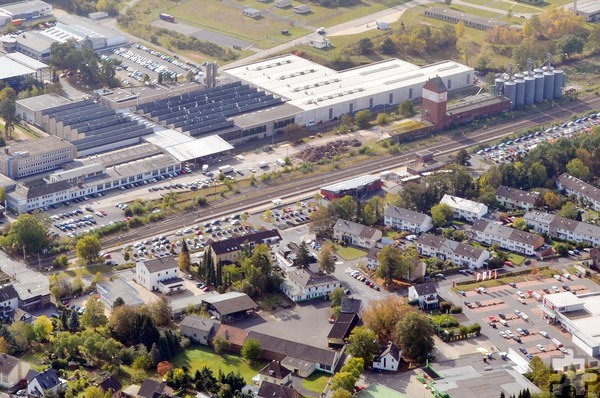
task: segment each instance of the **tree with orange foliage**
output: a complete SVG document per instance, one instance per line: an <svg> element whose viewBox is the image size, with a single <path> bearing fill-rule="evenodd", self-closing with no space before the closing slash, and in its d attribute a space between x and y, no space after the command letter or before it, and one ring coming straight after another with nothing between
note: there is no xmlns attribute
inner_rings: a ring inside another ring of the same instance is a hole
<svg viewBox="0 0 600 398"><path fill-rule="evenodd" d="M170 371L172 367L172 365L170 362L166 361L162 361L158 363L157 367L157 371L158 375L162 377Z"/></svg>
<svg viewBox="0 0 600 398"><path fill-rule="evenodd" d="M382 344L386 344L390 341L397 341L396 324L408 313L414 311L412 307L406 304L406 301L400 297L390 297L383 299L370 301L369 306L362 311L362 318L365 326L373 331L377 334L379 340Z"/></svg>

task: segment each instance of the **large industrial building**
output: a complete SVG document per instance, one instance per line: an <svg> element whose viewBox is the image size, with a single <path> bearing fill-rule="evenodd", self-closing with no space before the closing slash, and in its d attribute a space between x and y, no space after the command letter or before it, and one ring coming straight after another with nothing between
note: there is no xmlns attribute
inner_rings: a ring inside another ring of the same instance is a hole
<svg viewBox="0 0 600 398"><path fill-rule="evenodd" d="M4 152L0 154L0 173L13 179L21 178L55 169L62 165L71 161L76 157L76 151L75 146L55 136L48 136L37 140L29 141L25 141L4 147Z"/></svg>
<svg viewBox="0 0 600 398"><path fill-rule="evenodd" d="M0 58L0 81L2 81L14 88L19 88L24 79L31 77L41 82L42 82L49 77L50 71L49 66L23 54L19 53L10 53Z"/></svg>
<svg viewBox="0 0 600 398"><path fill-rule="evenodd" d="M40 0L29 0L25 1L12 3L0 6L0 27L4 26L11 22L16 25L24 22L52 16L52 5Z"/></svg>
<svg viewBox="0 0 600 398"><path fill-rule="evenodd" d="M591 22L600 21L600 3L596 0L580 0L575 2L574 11L576 15L584 17L586 21Z"/></svg>
<svg viewBox="0 0 600 398"><path fill-rule="evenodd" d="M61 16L59 21L52 27L42 30L33 30L17 35L7 35L1 38L3 49L8 52L13 51L17 51L36 59L41 60L48 59L51 55L51 45L54 43L64 43L69 40L75 41L78 46L88 46L94 50L100 50L126 44L128 39L123 34L86 18L72 15L65 14Z"/></svg>
<svg viewBox="0 0 600 398"><path fill-rule="evenodd" d="M295 123L309 126L319 123L334 120L345 114L352 114L363 109L376 110L398 105L406 100L414 100L420 98L423 85L428 79L438 76L443 79L448 91L460 90L473 84L474 69L452 61L443 61L421 67L398 59L391 59L338 72L301 57L293 55L286 55L222 71L222 81L239 81L269 93L300 109L295 116Z"/></svg>

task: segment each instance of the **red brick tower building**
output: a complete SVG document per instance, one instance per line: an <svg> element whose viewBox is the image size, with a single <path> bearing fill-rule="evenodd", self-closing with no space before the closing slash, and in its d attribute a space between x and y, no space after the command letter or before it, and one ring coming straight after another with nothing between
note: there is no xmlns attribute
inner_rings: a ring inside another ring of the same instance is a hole
<svg viewBox="0 0 600 398"><path fill-rule="evenodd" d="M438 129L444 128L446 123L447 97L447 90L443 80L439 77L435 77L430 79L424 84L422 94L422 119L430 122Z"/></svg>

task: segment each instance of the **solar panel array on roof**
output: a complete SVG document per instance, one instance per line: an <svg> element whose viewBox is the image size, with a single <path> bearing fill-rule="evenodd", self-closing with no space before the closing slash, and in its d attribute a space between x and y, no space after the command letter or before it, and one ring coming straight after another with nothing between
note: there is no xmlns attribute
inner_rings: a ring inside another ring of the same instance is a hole
<svg viewBox="0 0 600 398"><path fill-rule="evenodd" d="M241 82L235 82L208 89L191 92L168 98L139 105L136 110L143 112L147 116L172 128L187 132L193 136L205 135L234 127L234 122L230 119L237 115L280 104L282 100Z"/></svg>
<svg viewBox="0 0 600 398"><path fill-rule="evenodd" d="M84 135L85 137L72 141L79 151L88 149L143 136L152 133L152 128L140 123L105 106L90 100L67 104L41 111L43 115L48 115L49 118L61 123L65 127Z"/></svg>

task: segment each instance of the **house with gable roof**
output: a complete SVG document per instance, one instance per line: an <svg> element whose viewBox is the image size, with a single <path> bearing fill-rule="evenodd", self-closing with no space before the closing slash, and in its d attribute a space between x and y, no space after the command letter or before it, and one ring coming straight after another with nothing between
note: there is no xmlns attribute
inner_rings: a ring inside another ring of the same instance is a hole
<svg viewBox="0 0 600 398"><path fill-rule="evenodd" d="M17 358L4 353L0 353L0 387L7 389L13 388L16 385L26 376L30 369L30 364Z"/></svg>
<svg viewBox="0 0 600 398"><path fill-rule="evenodd" d="M398 207L399 206L388 206L384 214L384 225L389 226L397 230L406 231L413 233L427 232L433 228L433 223L432 218L428 215L415 211Z"/></svg>
<svg viewBox="0 0 600 398"><path fill-rule="evenodd" d="M61 379L53 368L48 368L42 372L38 372L31 369L28 372L26 376L27 384L27 393L29 397L45 397L50 392L58 394L66 388L67 384L66 380Z"/></svg>
<svg viewBox="0 0 600 398"><path fill-rule="evenodd" d="M477 269L483 267L489 259L490 255L489 251L461 242L458 242L435 235L426 233L421 235L417 242L417 249L420 255L430 257L435 257L443 261L449 261L457 265L468 267L472 269Z"/></svg>
<svg viewBox="0 0 600 398"><path fill-rule="evenodd" d="M257 394L257 398L302 398L302 395L296 391L293 387L278 384L265 381L261 383L260 387Z"/></svg>
<svg viewBox="0 0 600 398"><path fill-rule="evenodd" d="M292 382L292 371L288 369L281 365L280 361L274 360L269 363L269 364L259 371L259 373L252 379L254 383L260 386L263 382L267 382L276 384L281 385L290 385Z"/></svg>
<svg viewBox="0 0 600 398"><path fill-rule="evenodd" d="M529 211L541 204L541 194L538 192L531 192L502 185L500 185L496 191L496 199L499 204L507 208L515 208L522 209Z"/></svg>
<svg viewBox="0 0 600 398"><path fill-rule="evenodd" d="M341 286L341 282L332 275L317 274L307 269L293 269L287 272L287 276L280 285L281 291L294 302L304 301L329 295L332 291Z"/></svg>
<svg viewBox="0 0 600 398"><path fill-rule="evenodd" d="M334 226L333 235L334 239L352 245L368 249L373 248L382 237L382 233L380 230L357 223L341 219L339 219Z"/></svg>
<svg viewBox="0 0 600 398"><path fill-rule="evenodd" d="M136 282L145 288L150 291L159 291L165 294L175 293L184 290L184 281L180 278L178 261L176 256L167 256L145 261L138 261L136 264Z"/></svg>
<svg viewBox="0 0 600 398"><path fill-rule="evenodd" d="M425 310L439 308L439 298L435 284L432 282L428 282L426 283L413 285L409 287L408 292L408 296L409 302L418 301L421 308Z"/></svg>
<svg viewBox="0 0 600 398"><path fill-rule="evenodd" d="M401 360L401 352L398 346L393 343L394 342L389 342L385 348L373 361L373 369L385 370L390 371L397 371Z"/></svg>

